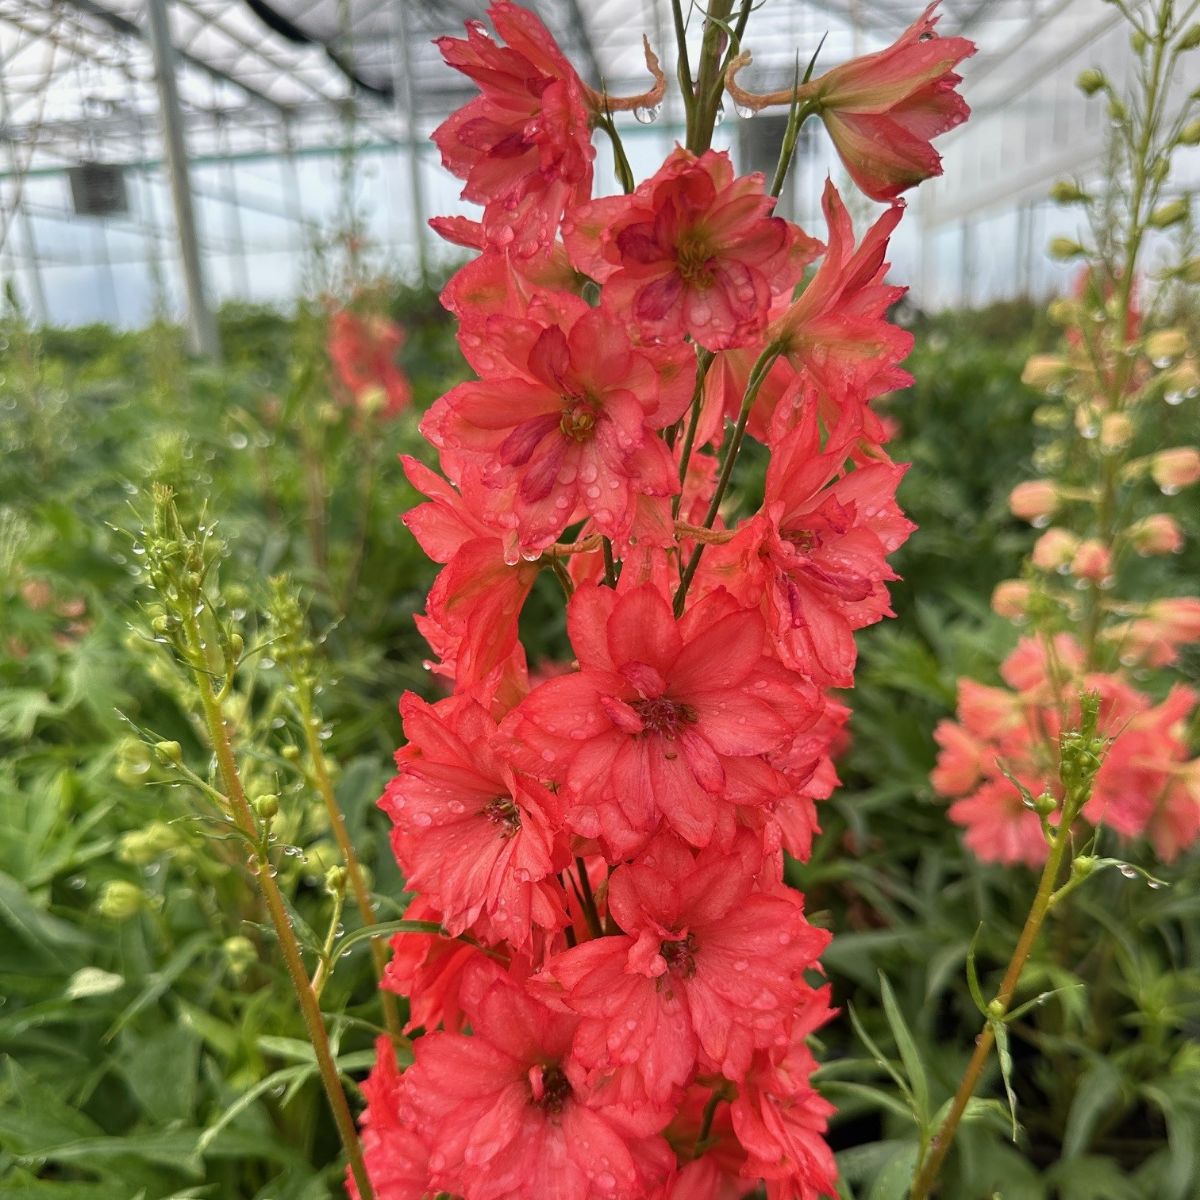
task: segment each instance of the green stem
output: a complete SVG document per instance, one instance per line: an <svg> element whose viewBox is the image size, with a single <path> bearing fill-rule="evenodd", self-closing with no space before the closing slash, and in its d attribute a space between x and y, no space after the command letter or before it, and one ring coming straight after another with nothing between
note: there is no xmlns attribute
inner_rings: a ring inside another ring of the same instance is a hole
<svg viewBox="0 0 1200 1200"><path fill-rule="evenodd" d="M298 1002L330 1108L362 1200L375 1200L354 1122L333 1056L318 1001L313 991L290 918L264 843L259 839L255 817L244 792L222 710L213 691L204 660L204 647L194 615L186 623L190 663L200 697L205 723L236 826L254 848L253 867Z"/></svg>
<svg viewBox="0 0 1200 1200"><path fill-rule="evenodd" d="M680 492L674 497L672 504L672 518L677 518L680 510L688 468L693 450L700 414L703 404L703 391L708 372L715 358L715 353L701 347L697 354L696 376L688 423L681 452L679 467Z"/></svg>
<svg viewBox="0 0 1200 1200"><path fill-rule="evenodd" d="M574 859L580 886L580 896L589 930L595 939L604 935L601 921L584 860L578 856Z"/></svg>
<svg viewBox="0 0 1200 1200"><path fill-rule="evenodd" d="M696 78L694 104L689 113L686 148L697 156L710 149L717 111L724 89L724 78L721 68L721 41L726 35L723 25L727 23L733 6L733 0L710 0L702 42L700 59Z"/></svg>
<svg viewBox="0 0 1200 1200"><path fill-rule="evenodd" d="M318 722L308 691L302 686L299 691L297 705L315 783L324 804L330 825L346 868L351 890L364 925L373 926L379 923L377 911L345 823L344 817L336 797L318 734ZM379 987L385 1026L394 1042L403 1040L403 1027L396 998L387 988ZM377 978L382 984L388 961L387 943L384 938L372 938L370 944Z"/></svg>
<svg viewBox="0 0 1200 1200"><path fill-rule="evenodd" d="M911 1190L911 1200L925 1200L929 1195L951 1146L963 1114L977 1087L996 1038L990 1019L978 1035L974 1051L958 1087L948 1114L930 1142L930 1152L922 1163ZM1035 897L993 1003L997 1011L997 1019L1003 1019L1017 988L1021 974L1042 928L1070 840L1065 816L1043 871Z"/></svg>
<svg viewBox="0 0 1200 1200"><path fill-rule="evenodd" d="M711 529L717 517L743 442L749 415L762 384L780 353L776 346L768 346L755 363L748 380L747 387L731 441L728 447L703 527ZM682 615L687 592L693 579L704 549L704 543L697 543L683 572L674 600L674 610L677 617Z"/></svg>

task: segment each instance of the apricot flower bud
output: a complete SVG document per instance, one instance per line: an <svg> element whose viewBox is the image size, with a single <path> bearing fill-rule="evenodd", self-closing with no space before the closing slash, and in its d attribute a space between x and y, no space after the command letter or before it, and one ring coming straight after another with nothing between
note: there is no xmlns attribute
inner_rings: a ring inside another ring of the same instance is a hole
<svg viewBox="0 0 1200 1200"><path fill-rule="evenodd" d="M1044 390L1060 382L1066 373L1067 365L1061 357L1048 354L1036 354L1027 361L1021 377L1023 383L1032 388Z"/></svg>
<svg viewBox="0 0 1200 1200"><path fill-rule="evenodd" d="M1144 517L1129 528L1128 535L1137 553L1143 556L1165 555L1178 552L1183 546L1183 534L1177 522L1169 514L1159 513Z"/></svg>
<svg viewBox="0 0 1200 1200"><path fill-rule="evenodd" d="M1154 332L1147 337L1145 343L1146 354L1157 364L1167 365L1169 361L1182 357L1188 349L1188 338L1182 329L1168 329Z"/></svg>
<svg viewBox="0 0 1200 1200"><path fill-rule="evenodd" d="M1024 616L1027 611L1032 592L1030 585L1021 580L1012 579L1000 582L993 591L991 606L995 613L1005 619L1013 620Z"/></svg>
<svg viewBox="0 0 1200 1200"><path fill-rule="evenodd" d="M1100 445L1107 450L1115 450L1127 445L1132 439L1134 430L1132 418L1127 413L1119 412L1106 414L1102 419L1100 425Z"/></svg>
<svg viewBox="0 0 1200 1200"><path fill-rule="evenodd" d="M1051 480L1034 480L1018 484L1011 492L1009 498L1010 510L1017 518L1031 522L1049 518L1058 507L1059 495L1057 486Z"/></svg>
<svg viewBox="0 0 1200 1200"><path fill-rule="evenodd" d="M1176 491L1200 481L1200 451L1193 447L1177 447L1159 452L1152 457L1150 470L1153 479L1164 491Z"/></svg>
<svg viewBox="0 0 1200 1200"><path fill-rule="evenodd" d="M1087 539L1080 544L1071 562L1071 571L1078 577L1098 583L1111 575L1111 556L1108 548L1097 539Z"/></svg>
<svg viewBox="0 0 1200 1200"><path fill-rule="evenodd" d="M1069 564L1079 546L1079 537L1062 528L1051 528L1042 534L1034 546L1032 553L1032 560L1035 566L1044 571L1052 571Z"/></svg>

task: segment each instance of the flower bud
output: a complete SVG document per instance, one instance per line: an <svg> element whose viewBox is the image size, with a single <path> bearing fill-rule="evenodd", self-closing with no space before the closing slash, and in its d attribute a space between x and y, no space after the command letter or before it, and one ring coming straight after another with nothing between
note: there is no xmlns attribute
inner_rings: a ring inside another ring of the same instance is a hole
<svg viewBox="0 0 1200 1200"><path fill-rule="evenodd" d="M271 794L265 794L257 797L253 802L253 807L260 820L267 821L273 820L279 813L279 800L277 795Z"/></svg>
<svg viewBox="0 0 1200 1200"><path fill-rule="evenodd" d="M226 938L222 945L222 949L228 968L235 978L241 978L250 967L257 961L258 955L253 943L246 937L242 935L237 935Z"/></svg>
<svg viewBox="0 0 1200 1200"><path fill-rule="evenodd" d="M1098 861L1096 857L1091 855L1079 855L1074 860L1072 864L1072 874L1082 878L1086 878L1094 872Z"/></svg>
<svg viewBox="0 0 1200 1200"><path fill-rule="evenodd" d="M1177 268L1174 274L1185 283L1200 284L1200 256L1186 261Z"/></svg>
<svg viewBox="0 0 1200 1200"><path fill-rule="evenodd" d="M1050 792L1043 792L1034 799L1034 810L1043 816L1048 816L1057 810L1058 806L1056 798Z"/></svg>
<svg viewBox="0 0 1200 1200"><path fill-rule="evenodd" d="M1153 601L1147 606L1145 617L1157 626L1161 636L1172 643L1189 643L1200 641L1200 597L1176 597Z"/></svg>
<svg viewBox="0 0 1200 1200"><path fill-rule="evenodd" d="M1053 571L1070 563L1079 545L1079 537L1062 528L1050 528L1041 535L1035 544L1032 553L1032 561L1037 568L1046 571Z"/></svg>
<svg viewBox="0 0 1200 1200"><path fill-rule="evenodd" d="M1200 451L1193 447L1178 447L1157 452L1152 458L1150 468L1151 476L1162 490L1172 492L1190 486L1200 480Z"/></svg>
<svg viewBox="0 0 1200 1200"><path fill-rule="evenodd" d="M125 921L135 916L145 904L145 894L136 884L122 880L111 880L104 884L100 896L95 905L96 912L102 916L115 921Z"/></svg>
<svg viewBox="0 0 1200 1200"><path fill-rule="evenodd" d="M1085 253L1084 247L1073 239L1061 236L1052 238L1049 244L1048 251L1051 257L1062 260L1067 260L1081 256Z"/></svg>
<svg viewBox="0 0 1200 1200"><path fill-rule="evenodd" d="M1085 95L1090 96L1104 88L1107 84L1106 76L1098 69L1094 68L1087 68L1079 75L1076 81L1076 85Z"/></svg>
<svg viewBox="0 0 1200 1200"><path fill-rule="evenodd" d="M1078 577L1099 583L1110 576L1112 567L1110 550L1097 539L1088 539L1080 543L1070 565L1072 573Z"/></svg>
<svg viewBox="0 0 1200 1200"><path fill-rule="evenodd" d="M343 866L336 865L331 867L326 871L324 880L326 891L331 895L344 895L347 879L347 872Z"/></svg>
<svg viewBox="0 0 1200 1200"><path fill-rule="evenodd" d="M1200 47L1200 23L1191 26L1183 35L1177 44L1177 49L1181 51L1189 51Z"/></svg>
<svg viewBox="0 0 1200 1200"><path fill-rule="evenodd" d="M1000 582L993 591L991 602L992 610L1003 619L1013 620L1026 616L1032 593L1029 583L1014 579Z"/></svg>
<svg viewBox="0 0 1200 1200"><path fill-rule="evenodd" d="M1110 451L1119 449L1129 444L1132 439L1134 430L1133 421L1127 413L1118 412L1105 414L1100 423L1100 443L1103 448Z"/></svg>
<svg viewBox="0 0 1200 1200"><path fill-rule="evenodd" d="M1047 354L1039 354L1031 357L1025 366L1020 380L1027 386L1040 390L1045 390L1061 382L1067 371L1067 364L1060 356Z"/></svg>
<svg viewBox="0 0 1200 1200"><path fill-rule="evenodd" d="M181 744L172 740L164 740L155 744L155 751L159 758L164 764L181 765L183 760Z"/></svg>
<svg viewBox="0 0 1200 1200"><path fill-rule="evenodd" d="M1028 521L1036 521L1050 517L1058 507L1059 497L1057 485L1051 480L1034 480L1018 484L1011 492L1009 498L1010 510L1017 518Z"/></svg>
<svg viewBox="0 0 1200 1200"><path fill-rule="evenodd" d="M1161 206L1149 215L1148 222L1151 226L1161 229L1168 228L1181 222L1186 219L1189 213L1189 204L1186 198L1179 198Z"/></svg>
<svg viewBox="0 0 1200 1200"><path fill-rule="evenodd" d="M1052 187L1050 193L1051 198L1057 203L1066 205L1086 201L1090 198L1074 181L1066 180L1059 180Z"/></svg>
<svg viewBox="0 0 1200 1200"><path fill-rule="evenodd" d="M288 743L281 748L280 754L286 761L293 762L297 761L300 757L300 748L294 744Z"/></svg>
<svg viewBox="0 0 1200 1200"><path fill-rule="evenodd" d="M1143 556L1152 556L1176 553L1183 547L1183 534L1177 522L1169 514L1160 513L1148 516L1133 524L1128 531L1130 541L1137 553Z"/></svg>
<svg viewBox="0 0 1200 1200"><path fill-rule="evenodd" d="M1046 310L1050 320L1057 325L1065 327L1075 322L1079 314L1079 306L1074 302L1062 296L1052 301Z"/></svg>
<svg viewBox="0 0 1200 1200"><path fill-rule="evenodd" d="M1178 138L1178 143L1185 146L1194 147L1200 144L1200 118L1187 123L1181 131Z"/></svg>
<svg viewBox="0 0 1200 1200"><path fill-rule="evenodd" d="M118 859L132 865L144 866L158 859L178 846L179 839L174 829L163 821L154 821L143 830L130 830L122 836L118 848Z"/></svg>
<svg viewBox="0 0 1200 1200"><path fill-rule="evenodd" d="M1145 349L1147 354L1156 365L1167 365L1169 361L1180 358L1188 351L1189 341L1185 332L1179 329L1157 330L1145 339Z"/></svg>

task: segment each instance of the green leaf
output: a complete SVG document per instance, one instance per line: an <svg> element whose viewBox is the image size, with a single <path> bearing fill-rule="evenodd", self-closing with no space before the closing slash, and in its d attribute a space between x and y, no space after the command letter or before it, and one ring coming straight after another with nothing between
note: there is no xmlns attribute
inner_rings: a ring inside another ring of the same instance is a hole
<svg viewBox="0 0 1200 1200"><path fill-rule="evenodd" d="M1121 1098L1121 1077L1116 1067L1106 1059L1098 1058L1083 1072L1075 1089L1068 1114L1063 1140L1062 1157L1068 1161L1082 1157L1086 1151L1099 1121L1104 1114L1111 1111Z"/></svg>
<svg viewBox="0 0 1200 1200"><path fill-rule="evenodd" d="M867 1196L867 1200L904 1200L909 1194L918 1158L918 1146L906 1143L893 1152L876 1177Z"/></svg>
<svg viewBox="0 0 1200 1200"><path fill-rule="evenodd" d="M1013 1067L1007 1028L1002 1020L991 1020L989 1024L994 1034L1001 1074L1011 1116L1012 1140L1016 1142L1018 1135L1018 1125L1016 1109L1016 1099L1012 1084L1012 1073Z"/></svg>
<svg viewBox="0 0 1200 1200"><path fill-rule="evenodd" d="M385 937L402 932L448 936L437 922L409 920L396 920L363 927L354 931L339 941L330 959L331 967L344 955L360 943L378 937Z"/></svg>
<svg viewBox="0 0 1200 1200"><path fill-rule="evenodd" d="M914 1104L914 1114L921 1129L926 1129L929 1115L929 1093L928 1082L919 1050L908 1026L888 980L881 971L879 978L884 1010L908 1079Z"/></svg>
<svg viewBox="0 0 1200 1200"><path fill-rule="evenodd" d="M861 1022L853 1005L847 1002L847 1010L853 1027L857 1035L872 1056L877 1066L882 1067L893 1080L909 1102L910 1106L915 1107L912 1096L907 1083L891 1062L883 1053L867 1033Z"/></svg>

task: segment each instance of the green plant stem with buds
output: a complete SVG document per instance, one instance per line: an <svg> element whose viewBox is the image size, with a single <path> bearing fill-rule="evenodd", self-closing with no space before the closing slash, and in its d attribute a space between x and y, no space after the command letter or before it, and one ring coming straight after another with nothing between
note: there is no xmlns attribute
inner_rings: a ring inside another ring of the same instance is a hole
<svg viewBox="0 0 1200 1200"><path fill-rule="evenodd" d="M687 106L688 123L687 127L686 148L699 156L710 148L718 109L724 89L724 74L722 68L722 39L727 36L725 29L733 8L733 0L710 0L706 13L706 21L695 79L695 92L691 104ZM681 66L684 61L681 53Z"/></svg>
<svg viewBox="0 0 1200 1200"><path fill-rule="evenodd" d="M377 911L338 803L318 735L319 719L314 712L311 696L306 688L299 687L297 705L315 784L324 804L335 840L341 853L353 897L365 927L379 924ZM382 985L379 990L385 1026L393 1041L397 1043L404 1039L403 1028L395 995ZM376 936L369 942L377 977L382 982L388 960L386 940Z"/></svg>
<svg viewBox="0 0 1200 1200"><path fill-rule="evenodd" d="M363 1200L375 1200L357 1132L333 1056L319 1003L310 982L298 942L276 879L265 839L259 837L256 819L244 792L221 702L213 686L197 618L189 614L184 621L186 655L199 693L205 725L217 763L233 822L253 849L252 867L265 902L314 1053L324 1089L358 1189Z"/></svg>

